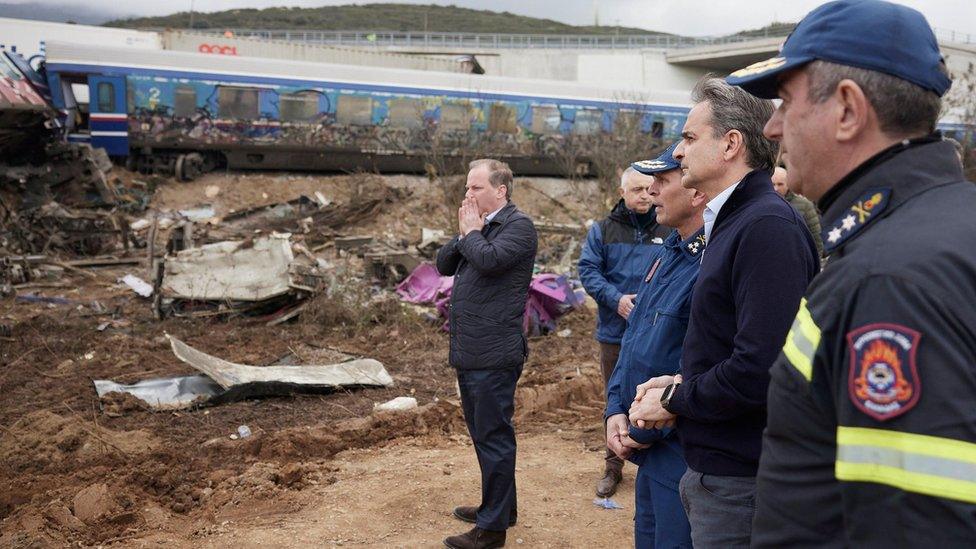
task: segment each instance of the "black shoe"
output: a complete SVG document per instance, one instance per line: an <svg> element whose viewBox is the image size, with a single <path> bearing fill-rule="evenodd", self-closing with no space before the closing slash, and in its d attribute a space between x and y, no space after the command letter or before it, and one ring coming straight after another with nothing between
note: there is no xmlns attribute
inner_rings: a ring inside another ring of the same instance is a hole
<svg viewBox="0 0 976 549"><path fill-rule="evenodd" d="M609 468L605 470L604 475L598 482L596 490L596 495L599 497L604 498L612 496L616 492L618 485L622 479L622 473L618 470Z"/></svg>
<svg viewBox="0 0 976 549"><path fill-rule="evenodd" d="M477 516L478 506L459 506L454 508L453 512L453 516L465 522L475 524L477 521ZM517 521L517 511L513 510L510 516L510 519L508 525L510 527L515 526Z"/></svg>
<svg viewBox="0 0 976 549"><path fill-rule="evenodd" d="M454 549L490 549L503 547L505 545L506 535L506 531L494 531L486 530L476 527L471 530L463 534L449 537L444 540L444 545L449 548Z"/></svg>

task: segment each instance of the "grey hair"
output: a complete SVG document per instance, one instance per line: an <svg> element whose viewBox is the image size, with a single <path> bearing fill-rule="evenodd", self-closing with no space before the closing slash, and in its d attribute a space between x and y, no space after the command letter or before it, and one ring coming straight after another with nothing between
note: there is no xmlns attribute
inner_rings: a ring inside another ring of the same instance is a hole
<svg viewBox="0 0 976 549"><path fill-rule="evenodd" d="M809 80L808 96L812 102L821 103L830 98L841 81L847 79L851 80L859 86L876 112L882 131L890 137L904 138L934 133L941 107L941 97L935 93L903 79L881 72L827 62L820 60L815 60L808 65L807 72ZM944 64L940 64L940 68L945 71Z"/></svg>
<svg viewBox="0 0 976 549"><path fill-rule="evenodd" d="M620 187L623 188L625 187L625 184L628 178L634 174L639 174L639 172L631 166L628 166L622 173L620 179Z"/></svg>
<svg viewBox="0 0 976 549"><path fill-rule="evenodd" d="M507 163L493 159L477 159L470 162L468 166L470 171L483 166L487 167L489 172L489 182L493 188L497 188L502 185L506 185L506 200L510 201L514 188L513 173Z"/></svg>
<svg viewBox="0 0 976 549"><path fill-rule="evenodd" d="M763 135L763 128L773 114L774 108L772 101L758 98L738 87L729 85L722 79L707 75L699 80L692 91L692 100L695 104L707 102L711 108L713 133L716 139L735 129L742 135L747 154L746 159L747 165L753 169L772 170L777 156L777 144Z"/></svg>

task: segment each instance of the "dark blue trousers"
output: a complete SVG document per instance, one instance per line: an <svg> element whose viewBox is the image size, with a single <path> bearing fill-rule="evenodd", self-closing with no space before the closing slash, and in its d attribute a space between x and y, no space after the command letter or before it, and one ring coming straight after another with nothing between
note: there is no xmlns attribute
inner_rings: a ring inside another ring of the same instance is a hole
<svg viewBox="0 0 976 549"><path fill-rule="evenodd" d="M515 476L516 446L515 432L512 422L516 384L522 370L521 364L517 369L487 370L456 370L465 420L475 448L481 471L482 499L477 514L477 526L485 530L502 531L507 529L511 515L517 513Z"/></svg>
<svg viewBox="0 0 976 549"><path fill-rule="evenodd" d="M638 468L635 483L635 548L640 549L692 549L690 525L680 498L678 486L666 479L655 479L655 467L646 462Z"/></svg>

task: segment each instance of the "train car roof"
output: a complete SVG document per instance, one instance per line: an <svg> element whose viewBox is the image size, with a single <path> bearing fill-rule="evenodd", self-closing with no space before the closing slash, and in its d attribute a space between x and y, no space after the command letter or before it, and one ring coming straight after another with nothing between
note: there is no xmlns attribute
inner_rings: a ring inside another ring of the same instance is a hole
<svg viewBox="0 0 976 549"><path fill-rule="evenodd" d="M436 91L475 93L482 95L512 95L545 99L659 106L686 110L690 105L690 94L684 90L641 90L591 86L574 82L490 76L482 75L336 64L170 51L107 47L50 41L45 44L48 70L96 72L110 68L134 69L146 75L156 72L173 76L231 79L235 77L264 78L343 84L363 84L396 90L427 92Z"/></svg>

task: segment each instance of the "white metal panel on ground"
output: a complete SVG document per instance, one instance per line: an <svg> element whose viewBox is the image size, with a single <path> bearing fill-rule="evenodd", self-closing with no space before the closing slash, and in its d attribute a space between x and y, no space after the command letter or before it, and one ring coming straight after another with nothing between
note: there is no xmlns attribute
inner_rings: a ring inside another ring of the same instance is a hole
<svg viewBox="0 0 976 549"><path fill-rule="evenodd" d="M174 257L166 259L161 290L165 297L194 300L233 301L259 301L285 294L291 289L289 267L294 259L288 235L275 235L250 241L219 242L181 251Z"/></svg>
<svg viewBox="0 0 976 549"><path fill-rule="evenodd" d="M211 378L225 389L251 384L277 383L305 387L336 388L344 386L393 386L393 380L380 362L373 359L358 359L336 364L324 365L272 366L259 367L236 364L202 352L167 334L175 356Z"/></svg>
<svg viewBox="0 0 976 549"><path fill-rule="evenodd" d="M140 51L56 42L50 42L47 48L48 67L56 70L71 65L136 68L203 74L229 84L234 82L234 76L248 76L337 83L355 83L409 90L413 89L449 91L453 90L476 94L496 94L564 100L582 100L626 103L638 98L640 103L687 108L691 103L686 89L646 89L613 85L599 86L560 81L498 77L494 76L295 61L168 51Z"/></svg>
<svg viewBox="0 0 976 549"><path fill-rule="evenodd" d="M159 33L124 29L7 18L0 18L0 44L9 50L14 48L26 58L45 52L45 44L52 41L60 41L81 44L122 47L145 50L162 49L162 42Z"/></svg>

